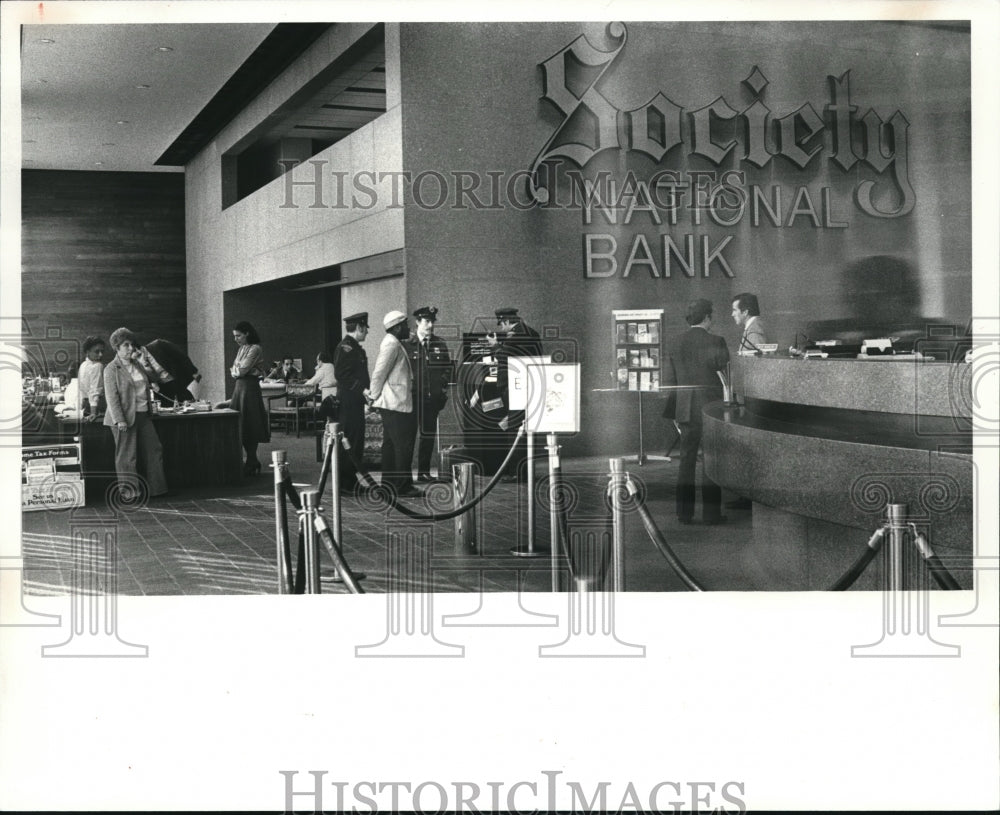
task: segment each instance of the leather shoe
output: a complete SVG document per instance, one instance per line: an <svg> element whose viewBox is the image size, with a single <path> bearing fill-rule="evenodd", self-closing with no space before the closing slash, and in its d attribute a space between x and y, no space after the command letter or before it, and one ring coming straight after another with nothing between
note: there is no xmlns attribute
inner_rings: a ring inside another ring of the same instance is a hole
<svg viewBox="0 0 1000 815"><path fill-rule="evenodd" d="M693 519L689 517L682 517L678 516L677 519L678 523L685 525L689 525L693 523Z"/></svg>
<svg viewBox="0 0 1000 815"><path fill-rule="evenodd" d="M752 510L752 501L749 499L741 497L727 502L723 505L728 509L747 510Z"/></svg>
<svg viewBox="0 0 1000 815"><path fill-rule="evenodd" d="M397 497L419 497L423 496L423 492L412 485L411 486L402 488L396 492Z"/></svg>
<svg viewBox="0 0 1000 815"><path fill-rule="evenodd" d="M704 519L703 522L706 525L721 525L727 523L728 519L726 516L720 516L722 515L712 518Z"/></svg>
<svg viewBox="0 0 1000 815"><path fill-rule="evenodd" d="M428 473L419 473L417 477L417 482L429 483L433 483L437 480Z"/></svg>
<svg viewBox="0 0 1000 815"><path fill-rule="evenodd" d="M502 476L500 480L503 483L518 483L520 479L517 474L506 473Z"/></svg>

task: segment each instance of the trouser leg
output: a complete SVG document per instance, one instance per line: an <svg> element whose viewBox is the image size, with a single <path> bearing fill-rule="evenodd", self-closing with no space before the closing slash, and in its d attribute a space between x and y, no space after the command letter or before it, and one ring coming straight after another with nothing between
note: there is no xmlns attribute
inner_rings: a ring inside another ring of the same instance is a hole
<svg viewBox="0 0 1000 815"><path fill-rule="evenodd" d="M125 483L136 484L138 479L137 458L137 428L134 424L122 430L115 426L111 428L115 443L115 467L119 480Z"/></svg>
<svg viewBox="0 0 1000 815"><path fill-rule="evenodd" d="M352 461L355 456L360 463L364 457L365 425L364 407L363 402L354 402L345 397L341 402L341 406L339 418L344 436L350 447L350 451L341 449L339 457L341 475L340 480L343 489L353 489L358 482L357 469Z"/></svg>
<svg viewBox="0 0 1000 815"><path fill-rule="evenodd" d="M438 411L432 406L428 404L423 404L422 409L418 434L417 455L418 473L429 474L436 441Z"/></svg>
<svg viewBox="0 0 1000 815"><path fill-rule="evenodd" d="M415 414L384 410L382 412L384 431L382 453L383 483L390 483L399 491L407 491L412 488L412 471L411 467L417 427Z"/></svg>
<svg viewBox="0 0 1000 815"><path fill-rule="evenodd" d="M396 411L382 410L383 436L381 450L382 484L391 485L397 489L401 486L397 465L397 451L400 438L399 415Z"/></svg>
<svg viewBox="0 0 1000 815"><path fill-rule="evenodd" d="M138 445L138 459L142 466L142 472L149 488L149 496L161 495L167 492L167 484L164 471L162 451L162 446L152 421L146 413L137 413L135 422L133 426L136 430Z"/></svg>
<svg viewBox="0 0 1000 815"><path fill-rule="evenodd" d="M676 490L676 506L678 518L689 519L693 516L695 500L695 481L696 475L697 453L701 438L701 426L689 422L680 424L681 431L680 448L681 453Z"/></svg>

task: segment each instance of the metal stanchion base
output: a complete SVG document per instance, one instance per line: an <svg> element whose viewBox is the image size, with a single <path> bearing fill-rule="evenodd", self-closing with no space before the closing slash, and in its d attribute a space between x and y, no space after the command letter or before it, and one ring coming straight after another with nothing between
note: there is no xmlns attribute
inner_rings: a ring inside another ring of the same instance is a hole
<svg viewBox="0 0 1000 815"><path fill-rule="evenodd" d="M668 462L672 462L673 458L670 456L664 456L656 455L642 454L629 457L625 457L623 460L630 463L637 463L638 466L643 466L648 462L661 461Z"/></svg>
<svg viewBox="0 0 1000 815"><path fill-rule="evenodd" d="M536 546L532 549L528 549L512 548L509 550L511 555L524 558L531 558L544 556L548 556L550 553L549 549L545 548L540 548Z"/></svg>
<svg viewBox="0 0 1000 815"><path fill-rule="evenodd" d="M338 572L333 575L332 582L337 583L344 583L342 576ZM354 572L354 577L357 582L364 579L368 576L364 573L358 572Z"/></svg>

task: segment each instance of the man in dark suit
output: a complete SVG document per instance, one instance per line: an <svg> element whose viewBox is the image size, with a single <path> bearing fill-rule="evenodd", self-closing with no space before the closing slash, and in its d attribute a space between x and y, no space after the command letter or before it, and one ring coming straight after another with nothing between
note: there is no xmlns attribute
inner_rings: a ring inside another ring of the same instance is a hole
<svg viewBox="0 0 1000 815"><path fill-rule="evenodd" d="M685 318L689 326L688 330L674 338L667 350L664 384L674 388L669 391L664 417L676 419L681 431L680 449L681 455L676 494L677 517L681 523L688 524L693 520L696 490L695 477L697 458L703 431L702 409L707 403L724 398L719 372L725 369L729 361L729 354L723 338L709 333L712 320L712 303L699 298L688 305ZM706 524L717 524L725 521L721 514L721 488L702 473L703 519Z"/></svg>
<svg viewBox="0 0 1000 815"><path fill-rule="evenodd" d="M157 382L159 387L158 401L164 402L159 396L167 396L168 407L183 401L194 401L194 397L188 386L193 382L200 382L201 377L196 366L181 348L168 340L157 338L139 348L140 362L147 371L152 381Z"/></svg>
<svg viewBox="0 0 1000 815"><path fill-rule="evenodd" d="M363 459L365 435L365 405L369 396L370 378L366 353L361 345L368 333L368 312L361 312L344 318L346 334L334 351L334 369L338 387L337 395L340 403L339 419L343 433L359 463ZM357 485L357 471L349 455L341 455L340 460L340 483L342 492L353 491Z"/></svg>

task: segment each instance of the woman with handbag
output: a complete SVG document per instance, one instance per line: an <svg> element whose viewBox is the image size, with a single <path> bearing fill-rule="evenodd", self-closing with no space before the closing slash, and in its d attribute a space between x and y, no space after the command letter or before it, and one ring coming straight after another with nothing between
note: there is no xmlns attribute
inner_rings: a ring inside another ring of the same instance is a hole
<svg viewBox="0 0 1000 815"><path fill-rule="evenodd" d="M259 336L250 322L240 321L233 328L233 337L238 347L236 358L231 370L235 383L229 406L241 414L241 440L246 456L243 468L244 476L257 475L261 469L261 464L257 457L258 443L270 441L269 421L260 387L260 380L264 374L264 359Z"/></svg>
<svg viewBox="0 0 1000 815"><path fill-rule="evenodd" d="M167 493L167 485L163 467L162 447L150 417L151 384L143 368L132 359L137 349L135 334L123 326L112 333L109 339L116 356L104 369L103 375L105 396L107 407L103 423L111 429L115 443L115 468L120 482L126 484L132 482L137 490L140 480L144 480L150 498ZM141 466L142 472L141 479L138 472Z"/></svg>

